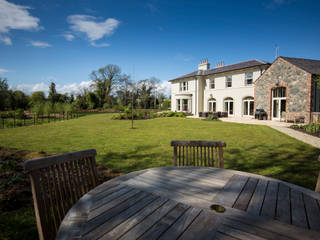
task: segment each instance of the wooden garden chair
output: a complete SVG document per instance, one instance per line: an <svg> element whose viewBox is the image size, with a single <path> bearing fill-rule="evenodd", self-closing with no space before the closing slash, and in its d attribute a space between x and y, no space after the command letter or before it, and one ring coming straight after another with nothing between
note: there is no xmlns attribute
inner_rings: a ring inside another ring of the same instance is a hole
<svg viewBox="0 0 320 240"><path fill-rule="evenodd" d="M222 141L180 141L174 140L176 141L171 141L171 146L173 146L173 158L174 166L188 166L215 167L222 168L224 167L223 156L223 148L226 147L226 143Z"/></svg>
<svg viewBox="0 0 320 240"><path fill-rule="evenodd" d="M58 230L61 222L68 211L84 194L98 185L98 179L95 159L96 151L95 149L80 151L25 161L24 166L25 171L29 174L31 183L34 205L38 231L40 240L55 239Z"/></svg>

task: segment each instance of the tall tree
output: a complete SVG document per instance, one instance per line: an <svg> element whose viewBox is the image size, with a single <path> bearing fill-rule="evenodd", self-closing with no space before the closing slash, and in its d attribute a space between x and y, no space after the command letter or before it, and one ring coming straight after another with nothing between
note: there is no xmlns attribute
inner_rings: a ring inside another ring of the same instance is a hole
<svg viewBox="0 0 320 240"><path fill-rule="evenodd" d="M56 84L53 82L52 81L49 87L49 92L48 97L49 101L53 104L58 101L57 97Z"/></svg>
<svg viewBox="0 0 320 240"><path fill-rule="evenodd" d="M92 86L98 91L101 102L101 106L105 103L111 104L111 95L112 91L117 84L118 86L121 81L122 76L121 75L121 71L119 66L113 64L109 64L104 67L92 72L90 76L93 81L93 82Z"/></svg>
<svg viewBox="0 0 320 240"><path fill-rule="evenodd" d="M9 89L8 83L6 78L0 78L0 110L7 110L11 108L12 101L12 97L11 92Z"/></svg>

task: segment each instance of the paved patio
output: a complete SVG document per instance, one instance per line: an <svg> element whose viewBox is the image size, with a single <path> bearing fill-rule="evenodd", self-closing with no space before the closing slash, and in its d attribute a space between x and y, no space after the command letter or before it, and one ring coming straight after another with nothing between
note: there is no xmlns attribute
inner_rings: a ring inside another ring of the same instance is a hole
<svg viewBox="0 0 320 240"><path fill-rule="evenodd" d="M264 125L269 126L281 132L299 140L315 147L320 148L320 139L316 137L297 131L290 128L288 127L293 124L292 123L288 123L276 121L264 120L259 120L247 118L221 118L219 119L225 122L229 122L247 124L251 124Z"/></svg>

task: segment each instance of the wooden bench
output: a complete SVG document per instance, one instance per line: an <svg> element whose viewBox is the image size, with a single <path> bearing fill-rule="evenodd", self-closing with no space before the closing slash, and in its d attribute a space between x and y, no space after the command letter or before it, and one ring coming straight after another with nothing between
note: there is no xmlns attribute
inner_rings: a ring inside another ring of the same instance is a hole
<svg viewBox="0 0 320 240"><path fill-rule="evenodd" d="M86 193L98 185L98 178L95 159L96 151L95 149L86 150L58 155L48 157L25 161L24 166L25 171L29 174L31 183L34 205L38 231L40 240L46 239L54 239L61 223L69 209Z"/></svg>
<svg viewBox="0 0 320 240"><path fill-rule="evenodd" d="M223 155L223 147L226 147L226 143L222 141L179 141L175 140L170 142L173 147L173 158L174 166L195 166L214 167L224 168Z"/></svg>

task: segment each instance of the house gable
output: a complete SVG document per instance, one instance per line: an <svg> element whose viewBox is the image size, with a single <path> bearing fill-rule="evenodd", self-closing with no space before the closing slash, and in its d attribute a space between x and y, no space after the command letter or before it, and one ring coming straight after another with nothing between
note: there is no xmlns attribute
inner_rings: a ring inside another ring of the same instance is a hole
<svg viewBox="0 0 320 240"><path fill-rule="evenodd" d="M268 114L270 120L271 119L272 109L272 101L271 90L275 87L286 87L286 114L287 112L286 120L294 120L295 117L300 116L304 116L307 121L310 116L310 109L311 87L311 74L291 63L287 61L280 56L259 78L255 83L255 109L261 108L265 110Z"/></svg>

